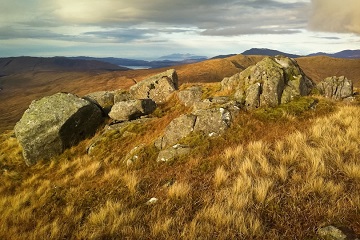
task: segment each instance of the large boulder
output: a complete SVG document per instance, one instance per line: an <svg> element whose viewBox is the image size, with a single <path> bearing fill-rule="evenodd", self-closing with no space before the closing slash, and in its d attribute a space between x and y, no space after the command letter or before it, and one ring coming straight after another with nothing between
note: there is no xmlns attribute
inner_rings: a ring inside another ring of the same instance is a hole
<svg viewBox="0 0 360 240"><path fill-rule="evenodd" d="M133 100L118 102L114 104L109 114L109 117L117 121L126 121L133 120L139 117L150 114L151 113L155 110L157 106L156 104L153 100L149 99L136 99L138 100Z"/></svg>
<svg viewBox="0 0 360 240"><path fill-rule="evenodd" d="M319 89L320 93L326 97L335 99L339 100L353 96L353 85L352 81L343 76L339 77L333 76L334 77L330 77L326 78L316 86Z"/></svg>
<svg viewBox="0 0 360 240"><path fill-rule="evenodd" d="M157 104L165 102L172 93L178 89L178 77L176 71L173 69L166 71L159 74L155 75L140 82L130 88L130 92L134 98L139 99L144 99L148 98L154 100Z"/></svg>
<svg viewBox="0 0 360 240"><path fill-rule="evenodd" d="M130 91L122 90L123 89L120 89L113 91L114 97L114 104L120 102L125 101L134 100L133 96L128 92Z"/></svg>
<svg viewBox="0 0 360 240"><path fill-rule="evenodd" d="M170 122L170 124L166 127L164 135L160 139L159 138L155 144L158 149L164 149L177 143L178 141L187 136L193 131L194 131L194 127L196 119L196 116L192 114L188 114L190 115L182 115L177 118L176 118Z"/></svg>
<svg viewBox="0 0 360 240"><path fill-rule="evenodd" d="M15 126L15 134L19 142L23 149L23 155L27 165L31 165L42 159L49 159L54 156L61 154L65 149L75 145L85 138L94 134L99 126L103 121L102 112L98 106L86 100L69 93L58 93L51 96L43 98L37 101L33 101L20 120Z"/></svg>
<svg viewBox="0 0 360 240"><path fill-rule="evenodd" d="M85 99L96 104L101 107L105 114L108 114L114 104L114 94L113 92L105 91L100 91L98 92L94 92L84 96L84 100Z"/></svg>
<svg viewBox="0 0 360 240"><path fill-rule="evenodd" d="M196 121L194 127L194 131L198 132L202 132L207 135L220 134L222 134L226 129L230 127L232 119L232 117L231 113L228 109L220 107L221 108L217 108L209 109L199 110L194 113L196 116Z"/></svg>
<svg viewBox="0 0 360 240"><path fill-rule="evenodd" d="M249 67L243 71L229 78L224 78L221 83L223 90L231 90L235 92L234 96L235 100L242 103L248 108L252 109L261 106L267 106L274 107L280 104L289 102L295 98L295 97L308 95L314 87L314 83L304 74L294 59L280 56L274 57L266 57L255 65Z"/></svg>
<svg viewBox="0 0 360 240"><path fill-rule="evenodd" d="M177 95L180 102L186 106L189 107L193 106L196 103L201 101L202 97L202 91L201 87L197 86L194 86L187 89L177 92Z"/></svg>

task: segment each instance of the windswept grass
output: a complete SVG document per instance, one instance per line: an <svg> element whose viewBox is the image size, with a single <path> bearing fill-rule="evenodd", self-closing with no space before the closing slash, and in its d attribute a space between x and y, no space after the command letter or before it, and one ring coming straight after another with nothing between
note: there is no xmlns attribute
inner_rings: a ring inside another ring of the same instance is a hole
<svg viewBox="0 0 360 240"><path fill-rule="evenodd" d="M178 104L175 96L168 104L161 106L155 114L156 118L143 125L140 130L135 125L126 129L127 135L120 131L110 133L93 156L87 156L85 149L91 140L86 140L50 161L41 162L29 168L23 162L20 148L11 132L0 135L0 239L316 239L316 228L329 224L348 227L360 234L360 147L360 106L329 102L325 99L320 99L315 111L304 108L312 98L303 99L280 108L257 112L241 112L235 123L222 137L209 138L196 133L183 140L193 147L191 153L177 161L166 163L156 163L157 150L153 146L154 141L161 135L164 128L171 120L188 110ZM140 144L145 146L138 153L138 160L128 167L123 159L129 151ZM151 197L159 200L153 204L146 204Z"/></svg>

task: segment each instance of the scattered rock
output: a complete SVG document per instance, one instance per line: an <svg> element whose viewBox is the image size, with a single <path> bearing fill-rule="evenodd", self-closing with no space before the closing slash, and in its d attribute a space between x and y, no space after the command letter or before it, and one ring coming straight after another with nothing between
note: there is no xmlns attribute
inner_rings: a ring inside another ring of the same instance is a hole
<svg viewBox="0 0 360 240"><path fill-rule="evenodd" d="M339 77L333 76L334 77L330 77L326 78L316 86L319 89L320 93L326 97L335 99L340 100L345 98L352 97L354 93L353 92L353 85L352 81L343 76Z"/></svg>
<svg viewBox="0 0 360 240"><path fill-rule="evenodd" d="M114 120L120 121L124 121L133 120L140 117L141 116L147 115L153 112L156 108L156 104L153 100L149 99L140 99L136 100L133 100L118 102L113 106L108 116Z"/></svg>
<svg viewBox="0 0 360 240"><path fill-rule="evenodd" d="M158 202L158 199L154 197L150 198L146 203L146 205L152 205Z"/></svg>
<svg viewBox="0 0 360 240"><path fill-rule="evenodd" d="M181 103L188 107L190 107L194 105L194 103L199 102L201 101L202 97L202 91L201 87L197 86L193 86L193 87L177 92L178 99L179 99Z"/></svg>
<svg viewBox="0 0 360 240"><path fill-rule="evenodd" d="M113 92L105 91L101 91L97 92L91 93L83 97L85 99L101 107L105 114L108 114L114 104L114 96Z"/></svg>
<svg viewBox="0 0 360 240"><path fill-rule="evenodd" d="M230 111L224 108L212 108L214 109L200 110L199 110L194 113L196 116L196 121L194 127L194 131L198 132L202 132L207 135L211 133L215 133L220 134L224 132L230 126L232 117Z"/></svg>
<svg viewBox="0 0 360 240"><path fill-rule="evenodd" d="M159 154L157 158L157 162L167 162L173 160L177 157L185 155L189 153L190 152L190 148L189 147L177 144L172 147L170 147L159 152Z"/></svg>
<svg viewBox="0 0 360 240"><path fill-rule="evenodd" d="M229 78L224 78L221 83L223 90L234 90L234 99L239 102L245 104L246 107L251 109L261 106L267 106L274 107L282 103L286 103L298 96L304 96L309 94L315 85L302 71L294 59L280 56L274 57L266 57L255 65L249 67L243 71Z"/></svg>
<svg viewBox="0 0 360 240"><path fill-rule="evenodd" d="M73 146L85 138L94 134L99 126L103 121L102 112L98 106L86 100L80 98L72 94L66 93L58 93L51 96L43 98L37 101L33 101L14 128L16 136L23 149L23 155L27 165L31 165L42 159L49 159L54 156L61 154L64 150Z"/></svg>
<svg viewBox="0 0 360 240"><path fill-rule="evenodd" d="M318 235L326 240L360 240L352 230L346 228L340 229L331 225L329 226L322 227L317 230L317 233Z"/></svg>
<svg viewBox="0 0 360 240"><path fill-rule="evenodd" d="M176 71L172 69L156 75L155 75L136 84L130 88L130 92L133 97L139 99L147 99L147 98L151 99L157 103L161 103L165 102L168 98L174 91L178 89L178 77Z"/></svg>
<svg viewBox="0 0 360 240"><path fill-rule="evenodd" d="M194 125L196 120L196 116L191 114L187 115L182 115L170 122L170 124L166 127L165 132L163 137L159 139L156 143L156 147L161 150L166 148L175 144L181 139L185 137L191 133L194 129Z"/></svg>
<svg viewBox="0 0 360 240"><path fill-rule="evenodd" d="M144 149L145 145L146 144L141 144L135 147L131 150L129 152L124 159L124 163L125 162L127 166L130 166L135 162L139 160L139 153Z"/></svg>
<svg viewBox="0 0 360 240"><path fill-rule="evenodd" d="M143 117L145 118L140 118L135 120L122 122L116 122L109 125L107 125L104 127L104 131L108 131L115 130L120 131L126 128L130 125L141 125L146 123L150 121L156 119L154 118L149 118Z"/></svg>
<svg viewBox="0 0 360 240"><path fill-rule="evenodd" d="M135 100L131 94L128 91L120 89L118 90L113 91L114 97L114 104L120 102L132 100Z"/></svg>

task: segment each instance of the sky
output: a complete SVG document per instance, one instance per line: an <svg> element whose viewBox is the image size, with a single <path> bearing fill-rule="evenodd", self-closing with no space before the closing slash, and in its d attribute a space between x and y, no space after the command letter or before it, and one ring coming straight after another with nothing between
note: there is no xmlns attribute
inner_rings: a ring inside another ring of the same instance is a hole
<svg viewBox="0 0 360 240"><path fill-rule="evenodd" d="M346 49L360 49L360 0L0 0L0 57L21 56L78 56L111 57L143 59L155 59L161 56L176 53L188 53L210 57L223 54L240 53L251 48L268 48L301 55L317 52L333 53Z"/></svg>

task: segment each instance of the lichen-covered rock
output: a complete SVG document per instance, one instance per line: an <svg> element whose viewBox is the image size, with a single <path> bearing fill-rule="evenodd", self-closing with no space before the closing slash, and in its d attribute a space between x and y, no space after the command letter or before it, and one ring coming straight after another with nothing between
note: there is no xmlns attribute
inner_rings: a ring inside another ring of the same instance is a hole
<svg viewBox="0 0 360 240"><path fill-rule="evenodd" d="M114 104L109 114L109 117L117 121L124 121L133 120L141 116L147 115L153 112L156 108L156 104L153 100L149 99L136 99L138 100L133 100L118 102Z"/></svg>
<svg viewBox="0 0 360 240"><path fill-rule="evenodd" d="M256 83L252 85L246 90L245 107L248 109L254 109L259 107L260 105L261 86L261 84L260 83Z"/></svg>
<svg viewBox="0 0 360 240"><path fill-rule="evenodd" d="M240 74L241 73L237 73L230 77L225 77L221 82L221 87L222 91L231 91L240 87L238 86L241 85L241 81L243 81L243 79Z"/></svg>
<svg viewBox="0 0 360 240"><path fill-rule="evenodd" d="M340 228L334 227L336 226L328 225L330 226L321 227L317 230L317 234L323 239L328 240L358 240L360 239L355 233L355 232L350 229L345 227Z"/></svg>
<svg viewBox="0 0 360 240"><path fill-rule="evenodd" d="M48 159L62 153L65 149L75 145L80 141L89 136L93 135L99 126L103 121L102 112L98 106L86 100L69 93L58 93L51 96L43 98L37 101L33 101L14 128L16 136L23 149L23 155L27 165L31 165L42 159Z"/></svg>
<svg viewBox="0 0 360 240"><path fill-rule="evenodd" d="M226 129L230 127L232 118L230 111L224 108L212 108L214 109L199 110L194 113L196 116L196 121L194 127L194 131L198 132L202 132L207 135L211 133L215 133L219 134L223 133Z"/></svg>
<svg viewBox="0 0 360 240"><path fill-rule="evenodd" d="M333 76L334 77L330 77L326 78L316 86L319 89L320 93L326 97L335 99L340 100L349 97L353 96L353 85L352 81L343 76L339 77Z"/></svg>
<svg viewBox="0 0 360 240"><path fill-rule="evenodd" d="M163 150L159 152L157 159L157 162L167 162L173 160L178 157L185 155L189 153L191 149L190 148L186 146L182 146L178 144Z"/></svg>
<svg viewBox="0 0 360 240"><path fill-rule="evenodd" d="M177 118L176 118L170 122L170 124L166 127L164 135L159 139L157 141L155 145L158 149L164 149L177 143L178 141L187 136L193 131L194 131L194 125L196 120L196 116L192 114L188 114L190 115L182 115Z"/></svg>
<svg viewBox="0 0 360 240"><path fill-rule="evenodd" d="M101 91L97 92L91 93L83 97L85 99L96 104L102 108L105 114L108 114L114 104L114 94L113 92L105 91Z"/></svg>
<svg viewBox="0 0 360 240"><path fill-rule="evenodd" d="M137 99L151 99L157 103L161 103L165 102L172 93L178 89L178 77L176 71L172 69L153 76L138 83L130 88L130 92L133 97Z"/></svg>
<svg viewBox="0 0 360 240"><path fill-rule="evenodd" d="M255 108L259 106L267 106L274 107L282 103L286 103L294 99L295 97L308 95L314 87L314 83L304 74L294 59L280 56L274 57L266 57L255 65L249 67L240 73L236 74L232 77L223 79L222 83L222 90L234 90L234 99L241 103L245 104L249 108ZM258 100L258 94L260 95Z"/></svg>
<svg viewBox="0 0 360 240"><path fill-rule="evenodd" d="M140 152L144 149L146 145L145 144L141 144L137 146L130 150L123 160L126 164L127 166L131 166L133 164L137 161L139 160L139 156Z"/></svg>
<svg viewBox="0 0 360 240"><path fill-rule="evenodd" d="M129 93L130 92L125 90L119 89L114 91L113 90L114 98L114 104L120 102L132 100L134 100L133 96Z"/></svg>
<svg viewBox="0 0 360 240"><path fill-rule="evenodd" d="M190 107L194 105L194 103L199 102L201 101L202 97L202 91L201 87L195 86L192 87L178 92L177 93L178 99L179 99L181 103L188 107Z"/></svg>

